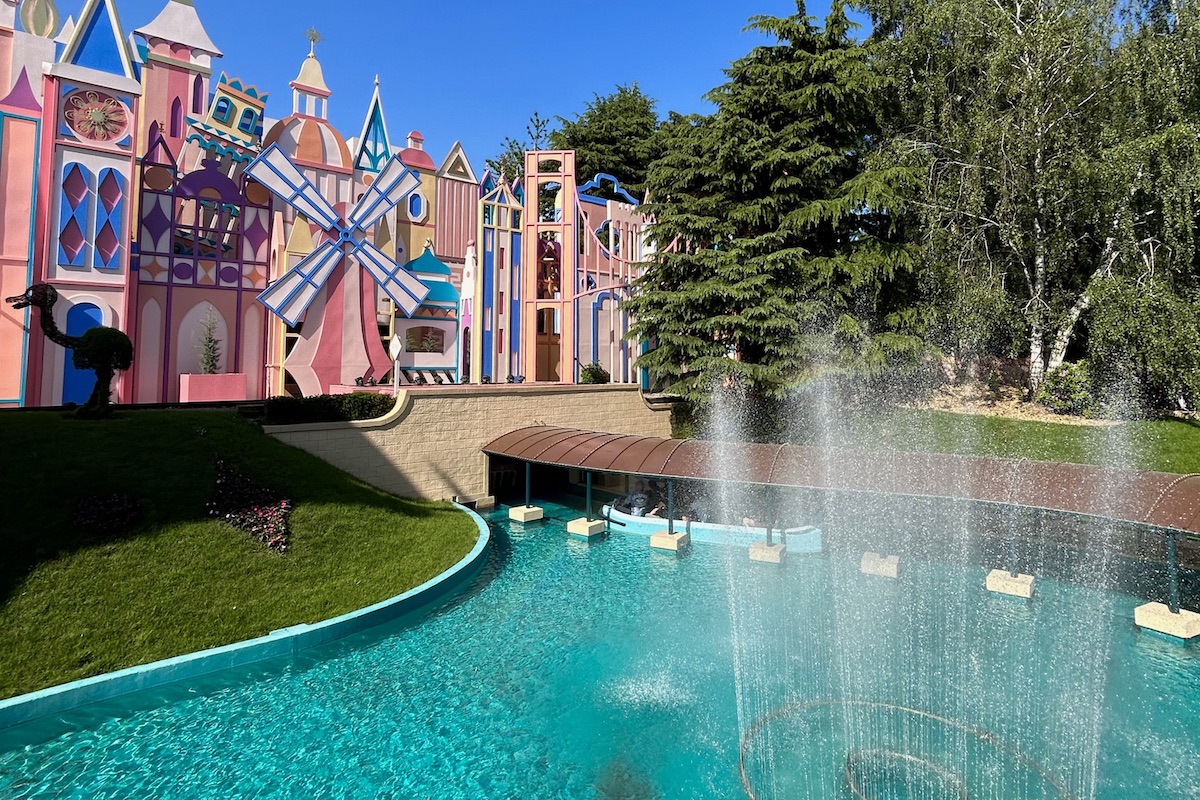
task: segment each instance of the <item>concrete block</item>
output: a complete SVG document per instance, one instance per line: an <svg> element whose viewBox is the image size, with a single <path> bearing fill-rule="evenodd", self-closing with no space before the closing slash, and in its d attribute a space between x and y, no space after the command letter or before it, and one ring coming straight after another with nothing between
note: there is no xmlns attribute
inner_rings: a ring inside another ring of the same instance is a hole
<svg viewBox="0 0 1200 800"><path fill-rule="evenodd" d="M1139 627L1163 633L1184 640L1189 640L1200 636L1200 613L1181 608L1178 614L1172 613L1166 604L1151 602L1135 608L1135 622Z"/></svg>
<svg viewBox="0 0 1200 800"><path fill-rule="evenodd" d="M601 535L605 532L605 522L602 520L589 520L585 517L569 521L567 528L569 534L582 537L589 538Z"/></svg>
<svg viewBox="0 0 1200 800"><path fill-rule="evenodd" d="M510 508L509 515L509 519L513 521L524 523L540 520L544 518L544 508L533 506L520 506Z"/></svg>
<svg viewBox="0 0 1200 800"><path fill-rule="evenodd" d="M899 556L893 555L884 557L874 552L865 552L862 557L860 564L860 571L864 574L894 579L898 579Z"/></svg>
<svg viewBox="0 0 1200 800"><path fill-rule="evenodd" d="M769 544L764 541L752 543L749 549L749 557L752 562L783 564L786 553L786 545L779 543L775 543Z"/></svg>
<svg viewBox="0 0 1200 800"><path fill-rule="evenodd" d="M495 497L491 496L487 496L476 499L475 503L475 510L490 510L496 507L496 502Z"/></svg>
<svg viewBox="0 0 1200 800"><path fill-rule="evenodd" d="M988 591L1026 599L1033 598L1035 578L1031 575L1021 574L1014 576L1006 570L999 569L990 571L987 576L985 586Z"/></svg>
<svg viewBox="0 0 1200 800"><path fill-rule="evenodd" d="M678 552L690 545L691 539L690 534L686 532L681 532L669 533L666 529L650 535L650 544L653 549Z"/></svg>

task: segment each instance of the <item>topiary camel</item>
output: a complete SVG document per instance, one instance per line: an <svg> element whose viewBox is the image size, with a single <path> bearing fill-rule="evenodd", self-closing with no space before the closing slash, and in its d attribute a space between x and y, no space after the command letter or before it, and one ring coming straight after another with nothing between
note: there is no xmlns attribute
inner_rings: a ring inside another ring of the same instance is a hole
<svg viewBox="0 0 1200 800"><path fill-rule="evenodd" d="M87 330L82 336L69 336L58 328L53 316L52 309L58 299L58 292L49 284L35 284L22 295L6 298L15 310L30 307L40 309L40 322L43 333L50 341L72 351L72 360L76 369L94 371L96 383L88 402L75 412L80 418L97 419L111 415L110 397L112 380L117 372L128 369L132 365L133 347L128 335L112 327L97 327Z"/></svg>

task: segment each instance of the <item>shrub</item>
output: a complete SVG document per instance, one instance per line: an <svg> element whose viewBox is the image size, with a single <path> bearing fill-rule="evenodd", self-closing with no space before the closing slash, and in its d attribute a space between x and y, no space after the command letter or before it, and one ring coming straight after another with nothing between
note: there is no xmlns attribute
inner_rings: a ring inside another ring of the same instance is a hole
<svg viewBox="0 0 1200 800"><path fill-rule="evenodd" d="M609 373L602 365L597 362L592 362L582 368L580 378L580 384L607 384L611 382L611 377Z"/></svg>
<svg viewBox="0 0 1200 800"><path fill-rule="evenodd" d="M1036 400L1053 413L1066 415L1087 416L1095 415L1096 406L1087 360L1065 364L1046 375L1037 393Z"/></svg>
<svg viewBox="0 0 1200 800"><path fill-rule="evenodd" d="M366 392L356 392L342 395L318 395L301 398L286 396L270 398L264 403L266 424L296 424L374 419L391 411L395 404L395 399L391 395Z"/></svg>
<svg viewBox="0 0 1200 800"><path fill-rule="evenodd" d="M271 549L281 553L286 552L290 541L290 514L292 506L290 501L254 484L223 461L217 461L216 487L207 505L208 516L224 520L231 525L248 533Z"/></svg>
<svg viewBox="0 0 1200 800"><path fill-rule="evenodd" d="M71 512L71 520L76 529L89 536L96 537L111 536L129 531L139 525L143 519L143 510L140 501L127 494L116 493L104 495L94 495L81 498L74 503Z"/></svg>

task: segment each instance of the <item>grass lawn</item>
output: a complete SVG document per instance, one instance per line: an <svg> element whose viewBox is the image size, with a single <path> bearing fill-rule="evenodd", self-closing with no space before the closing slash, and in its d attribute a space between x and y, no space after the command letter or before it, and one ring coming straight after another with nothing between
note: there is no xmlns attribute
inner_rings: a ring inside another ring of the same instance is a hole
<svg viewBox="0 0 1200 800"><path fill-rule="evenodd" d="M0 413L0 440L6 445L0 475L4 501L0 504L0 698L167 657L252 638L289 625L323 620L397 595L454 565L474 546L479 532L472 520L448 504L405 501L379 491L301 451L278 442L231 413L178 411L123 412L121 418L103 422L78 421L56 412ZM246 533L205 517L205 503L213 490L216 460L221 457L253 481L293 501L291 547L284 556L269 550ZM141 499L146 519L135 531L100 542L77 533L70 522L72 504L80 497L122 491Z"/></svg>
<svg viewBox="0 0 1200 800"><path fill-rule="evenodd" d="M1086 426L1028 421L926 410L898 409L875 414L855 416L838 426L832 442L848 446L984 455L1035 460L1120 466L1136 469L1178 473L1200 472L1200 421L1175 419L1133 422L1112 426ZM811 435L806 443L819 443Z"/></svg>

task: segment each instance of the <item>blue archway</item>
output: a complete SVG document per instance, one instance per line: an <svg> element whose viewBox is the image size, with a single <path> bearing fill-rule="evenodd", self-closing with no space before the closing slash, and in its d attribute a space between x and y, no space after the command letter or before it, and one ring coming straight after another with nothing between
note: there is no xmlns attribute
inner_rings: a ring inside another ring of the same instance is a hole
<svg viewBox="0 0 1200 800"><path fill-rule="evenodd" d="M95 385L95 374L90 370L80 370L75 368L73 362L73 351L68 349L64 365L62 402L82 405L88 400ZM103 316L101 310L93 304L83 303L71 307L66 316L66 335L75 337L80 336L88 330L103 325Z"/></svg>

